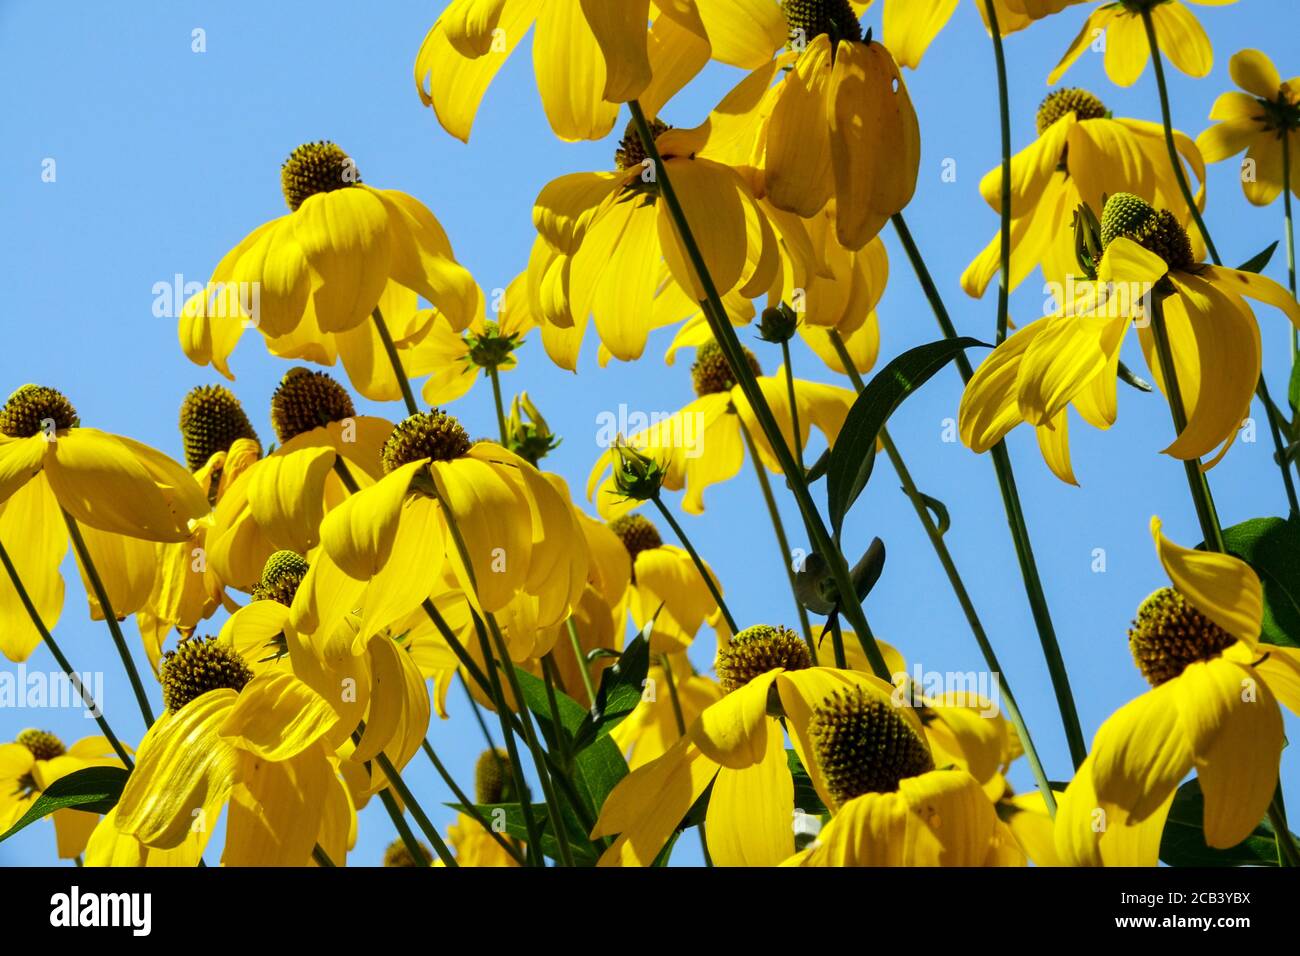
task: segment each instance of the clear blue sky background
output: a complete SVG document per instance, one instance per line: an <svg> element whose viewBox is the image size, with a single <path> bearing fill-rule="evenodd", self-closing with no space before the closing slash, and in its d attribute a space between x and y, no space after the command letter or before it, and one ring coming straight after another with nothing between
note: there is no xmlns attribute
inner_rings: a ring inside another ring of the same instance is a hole
<svg viewBox="0 0 1300 956"><path fill-rule="evenodd" d="M254 227L283 211L279 163L301 141L332 138L351 153L368 183L410 191L439 215L460 257L486 289L505 286L524 266L533 237L529 210L541 185L569 171L610 168L615 141L567 146L554 139L541 113L526 42L489 90L469 147L445 135L412 87L412 60L442 3L397 0L358 9L354 3L145 0L124 4L6 0L0 7L0 114L6 118L0 162L0 253L7 275L0 392L34 381L64 389L87 424L130 435L181 457L175 410L189 387L221 380L180 353L173 320L152 316L153 286L178 274L202 282L223 253ZM1121 387L1119 424L1106 434L1075 423L1071 434L1080 489L1052 478L1025 428L1009 441L1052 611L1088 736L1109 713L1146 687L1128 655L1125 630L1140 600L1165 583L1146 526L1159 513L1172 539L1191 546L1200 539L1180 464L1157 453L1172 438L1168 412L1158 398ZM996 229L996 216L977 195L978 179L999 160L993 55L973 2L963 2L918 71L906 77L921 120L923 153L919 185L908 218L962 333L991 337L996 296L977 303L961 293L957 277ZM923 491L947 501L953 514L949 542L1054 778L1069 777L1068 755L1006 527L990 460L942 439L945 419L955 417L961 381L950 368L907 403L890 426ZM846 527L846 539L862 547L876 534L889 545L888 567L867 608L877 632L929 670L980 670L982 661L932 550L884 461ZM663 331L639 363L598 368L591 338L577 377L554 367L533 335L504 381L508 391L528 390L566 441L546 463L580 489L595 455L596 415L619 408L672 411L692 398L688 367L661 364L671 331ZM792 607L753 474L748 470L707 497L708 512L685 526L718 573L742 622L790 622ZM1215 42L1215 71L1203 81L1170 72L1175 124L1192 136L1202 131L1215 96L1230 88L1227 59L1244 46L1266 50L1285 77L1300 73L1300 21L1291 0L1246 0L1234 6L1194 9ZM1046 77L1087 14L1080 7L1008 39L1014 149L1029 143ZM144 730L104 627L90 621L71 565L67 600L58 635L76 667L106 672L105 709L121 736L136 741ZM1236 446L1210 477L1225 525L1286 510L1259 406L1259 441ZM1231 161L1211 170L1207 220L1227 261L1240 263L1282 235L1282 204L1259 210L1246 205ZM939 335L893 234L885 231L893 273L880 310L884 359ZM268 442L268 398L286 367L249 334L234 355L235 389ZM1066 83L1090 88L1118 115L1160 120L1151 69L1130 91L1114 88L1091 53L1067 74ZM481 740L457 692L451 721L431 727L431 738L457 776L467 781ZM714 64L663 116L674 125L695 125L740 73ZM97 731L78 711L0 712L0 740L36 724L72 740ZM44 864L54 860L52 828L43 822L0 847L0 864ZM1275 394L1286 394L1285 319L1261 307L1267 372ZM353 864L375 864L393 833L376 801L364 815ZM435 805L450 798L421 757L406 776L443 827L453 816ZM494 432L490 393L482 386L454 406L473 434ZM1040 314L1043 298L1034 279L1013 298L1013 316L1026 321ZM1293 803L1300 802L1300 759L1288 752L1283 780ZM835 380L809 352L798 353L795 369L808 379ZM711 665L713 640L705 634L693 657L701 670ZM779 361L771 345L750 343L769 370ZM27 666L54 670L51 655L40 647ZM194 28L206 29L207 53L190 52ZM677 849L680 863L699 859L694 839ZM45 158L57 161L57 182L40 179ZM940 178L946 158L957 161L956 183ZM1106 573L1090 570L1098 547L1106 551ZM1277 256L1268 273L1285 282L1284 256ZM1021 790L1032 786L1023 765L1013 777ZM400 418L396 404L365 411ZM1126 361L1143 368L1135 339ZM863 21L880 28L879 3ZM787 526L799 526L787 500Z"/></svg>

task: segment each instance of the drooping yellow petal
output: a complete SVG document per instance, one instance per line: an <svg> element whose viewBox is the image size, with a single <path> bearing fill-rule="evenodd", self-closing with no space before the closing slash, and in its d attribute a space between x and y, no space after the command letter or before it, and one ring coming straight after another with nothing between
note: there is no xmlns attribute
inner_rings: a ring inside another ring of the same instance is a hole
<svg viewBox="0 0 1300 956"><path fill-rule="evenodd" d="M1245 49L1238 52L1231 57L1229 64L1230 75L1236 84L1258 99L1269 100L1276 99L1282 86L1282 81L1279 73L1269 57L1261 51L1254 49Z"/></svg>
<svg viewBox="0 0 1300 956"><path fill-rule="evenodd" d="M556 136L565 141L600 140L611 131L618 114L618 104L604 101L608 74L605 58L580 3L573 0L558 3L548 0L538 10L533 45L534 69L537 85L547 117ZM643 17L641 46L644 55L645 22ZM627 81L616 80L614 84L627 86Z"/></svg>
<svg viewBox="0 0 1300 956"><path fill-rule="evenodd" d="M1106 27L1116 15L1116 11L1104 6L1093 11L1085 22L1058 64L1047 77L1047 85L1054 85L1059 82L1062 76L1105 31Z"/></svg>
<svg viewBox="0 0 1300 956"><path fill-rule="evenodd" d="M792 71L782 80L768 127L765 172L766 197L777 207L806 218L816 215L833 195L834 177L832 169L829 103L828 93L831 81L831 48L827 36L818 36L799 56Z"/></svg>
<svg viewBox="0 0 1300 956"><path fill-rule="evenodd" d="M723 767L742 770L760 763L768 751L768 736L781 736L777 725L770 726L766 713L768 692L779 671L771 671L752 679L742 687L731 692L706 710L688 732L688 737L710 759Z"/></svg>
<svg viewBox="0 0 1300 956"><path fill-rule="evenodd" d="M1192 755L1179 716L1179 691L1173 681L1154 688L1120 708L1101 725L1094 739L1091 753L1093 761L1092 781L1100 806L1112 805L1121 809L1134 821L1141 821L1161 807L1191 767Z"/></svg>
<svg viewBox="0 0 1300 956"><path fill-rule="evenodd" d="M121 617L134 613L144 607L152 592L156 571L156 551L153 542L103 532L90 525L80 529L115 615ZM78 559L78 564L93 619L104 620L104 611Z"/></svg>
<svg viewBox="0 0 1300 956"><path fill-rule="evenodd" d="M1184 548L1163 537L1160 518L1152 516L1150 527L1160 561L1174 586L1194 607L1229 633L1248 644L1256 643L1260 632L1263 610L1263 593L1259 578L1248 564L1232 555Z"/></svg>
<svg viewBox="0 0 1300 956"><path fill-rule="evenodd" d="M709 160L667 160L673 184L687 217L688 224L719 294L731 291L741 279L746 260L747 243L746 214L741 182L733 170ZM659 242L674 279L699 302L707 297L665 204L661 203L658 221Z"/></svg>
<svg viewBox="0 0 1300 956"><path fill-rule="evenodd" d="M382 631L420 606L421 602L440 589L440 582L444 569L443 555L449 543L444 541L443 519L439 508L432 500L421 496L411 496L404 500L388 559L383 569L370 579L366 588L358 637L363 640Z"/></svg>
<svg viewBox="0 0 1300 956"><path fill-rule="evenodd" d="M469 58L482 57L492 49L494 35L509 0L453 0L440 19L450 43L461 56Z"/></svg>
<svg viewBox="0 0 1300 956"><path fill-rule="evenodd" d="M332 449L319 447L290 448L285 446L250 469L248 497L253 519L277 548L305 554L317 544L320 524L324 514L323 492L326 477L331 471L337 457Z"/></svg>
<svg viewBox="0 0 1300 956"><path fill-rule="evenodd" d="M895 0L889 0L884 4L883 27L883 38L893 52L900 65L913 69L918 68L925 52L930 44L947 23L957 6L958 0L910 0L905 4Z"/></svg>
<svg viewBox="0 0 1300 956"><path fill-rule="evenodd" d="M333 774L323 750L318 746L282 762L246 759L241 760L238 780L231 793L227 822L227 838L221 862L225 866L305 866L309 860L320 829Z"/></svg>
<svg viewBox="0 0 1300 956"><path fill-rule="evenodd" d="M1300 305L1287 289L1271 278L1251 272L1231 269L1206 264L1200 268L1201 276L1220 289L1270 305L1282 311L1296 328L1300 328Z"/></svg>
<svg viewBox="0 0 1300 956"><path fill-rule="evenodd" d="M57 503L45 482L40 479L26 483L0 505L0 539L33 606L46 628L52 631L58 623L64 601L64 584L59 568L68 548L68 537ZM42 639L8 573L0 573L0 653L13 662L24 662Z"/></svg>
<svg viewBox="0 0 1300 956"><path fill-rule="evenodd" d="M1180 71L1190 76L1200 78L1208 75L1213 65L1213 51L1208 37L1195 15L1179 2L1158 5L1152 9L1152 16L1160 49Z"/></svg>
<svg viewBox="0 0 1300 956"><path fill-rule="evenodd" d="M713 57L721 62L749 70L758 68L772 57L789 38L786 20L779 5L760 0L696 0L700 15L707 29L713 50ZM661 4L661 9L668 10L670 5Z"/></svg>
<svg viewBox="0 0 1300 956"><path fill-rule="evenodd" d="M286 671L268 671L260 674L244 687L234 705L217 730L223 740L266 761L288 760L304 752L333 728L337 716L330 704L305 683Z"/></svg>
<svg viewBox="0 0 1300 956"><path fill-rule="evenodd" d="M994 350L976 370L964 392L959 407L958 426L963 443L977 453L982 453L995 445L1016 425L1022 421L1016 387L1025 353L1035 337L1049 325L1051 319L1041 319L1017 331Z"/></svg>
<svg viewBox="0 0 1300 956"><path fill-rule="evenodd" d="M714 782L705 823L709 853L714 865L726 867L759 866L776 866L794 852L794 789L784 747L784 739L775 720L770 722L765 753L760 761L747 769L733 769L723 765Z"/></svg>
<svg viewBox="0 0 1300 956"><path fill-rule="evenodd" d="M358 580L369 580L387 563L397 529L402 502L417 471L424 466L424 462L411 462L394 471L373 486L353 495L329 512L321 526L321 538L324 549L341 569Z"/></svg>
<svg viewBox="0 0 1300 956"><path fill-rule="evenodd" d="M312 299L320 329L325 332L344 331L368 320L388 280L391 259L389 217L385 205L372 190L356 186L316 194L307 198L292 216L294 235L316 278Z"/></svg>
<svg viewBox="0 0 1300 956"><path fill-rule="evenodd" d="M717 612L716 601L687 552L675 546L665 545L642 551L636 556L635 571L637 590L646 605L645 612L647 618L662 606L651 643L656 644L661 632L665 635L679 628L683 636L688 640L695 635L706 619ZM720 593L724 591L714 575L714 582Z"/></svg>
<svg viewBox="0 0 1300 956"><path fill-rule="evenodd" d="M638 97L651 81L651 71L647 42L650 0L632 0L624 3L612 4L599 0L579 0L587 24L599 45L606 71L603 98L609 102L622 103Z"/></svg>
<svg viewBox="0 0 1300 956"><path fill-rule="evenodd" d="M533 223L540 236L560 253L574 254L580 246L587 229L600 213L615 191L626 178L626 174L603 172L580 172L566 175L549 182L538 195L533 208Z"/></svg>
<svg viewBox="0 0 1300 956"><path fill-rule="evenodd" d="M1106 30L1104 64L1107 75L1117 86L1126 87L1132 86L1143 73L1149 60L1149 46L1142 20L1137 15L1118 9Z"/></svg>

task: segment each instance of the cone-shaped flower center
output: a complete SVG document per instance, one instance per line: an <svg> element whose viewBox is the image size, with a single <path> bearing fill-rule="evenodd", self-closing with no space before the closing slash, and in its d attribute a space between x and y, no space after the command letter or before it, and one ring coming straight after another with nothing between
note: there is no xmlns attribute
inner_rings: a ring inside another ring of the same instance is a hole
<svg viewBox="0 0 1300 956"><path fill-rule="evenodd" d="M691 371L693 384L697 397L730 391L737 383L721 347L715 342L710 342L698 347ZM748 349L743 349L746 359L755 376L759 376L763 373L757 359Z"/></svg>
<svg viewBox="0 0 1300 956"><path fill-rule="evenodd" d="M33 728L29 728L21 732L15 739L15 743L26 747L36 760L50 760L67 752L61 740L52 733Z"/></svg>
<svg viewBox="0 0 1300 956"><path fill-rule="evenodd" d="M56 431L76 427L80 424L76 410L63 394L52 388L29 384L21 387L12 393L0 412L0 433L15 438L30 437L40 433L52 434Z"/></svg>
<svg viewBox="0 0 1300 956"><path fill-rule="evenodd" d="M475 768L475 802L480 805L493 805L517 801L518 797L515 788L512 768L508 753L499 748L484 751L477 760Z"/></svg>
<svg viewBox="0 0 1300 956"><path fill-rule="evenodd" d="M267 559L261 577L252 594L253 600L271 600L286 606L291 605L299 587L309 568L308 562L294 551L282 550L274 553Z"/></svg>
<svg viewBox="0 0 1300 956"><path fill-rule="evenodd" d="M1113 240L1122 236L1136 242L1144 248L1162 258L1171 270L1187 270L1195 264L1191 243L1186 232L1173 214L1167 210L1157 210L1140 198L1130 193L1117 193L1107 200L1101 219L1101 242L1104 250Z"/></svg>
<svg viewBox="0 0 1300 956"><path fill-rule="evenodd" d="M662 546L662 538L653 523L640 514L632 513L619 517L608 523L608 527L622 542L633 562L641 552Z"/></svg>
<svg viewBox="0 0 1300 956"><path fill-rule="evenodd" d="M719 650L716 662L716 671L723 690L728 693L742 687L754 678L773 669L798 670L810 667L812 663L808 647L796 633L783 626L755 625L736 634L725 647Z"/></svg>
<svg viewBox="0 0 1300 956"><path fill-rule="evenodd" d="M242 657L229 646L218 642L216 637L204 638L183 639L174 651L167 652L161 660L159 672L165 706L169 712L175 713L190 702L208 691L225 688L240 691L254 676Z"/></svg>
<svg viewBox="0 0 1300 956"><path fill-rule="evenodd" d="M1036 119L1037 131L1040 136L1061 118L1072 111L1079 121L1104 118L1110 113L1102 102L1094 95L1087 90L1076 88L1062 88L1051 93L1043 100L1038 109Z"/></svg>
<svg viewBox="0 0 1300 956"><path fill-rule="evenodd" d="M282 444L299 435L330 423L354 417L356 412L353 402L345 389L328 374L296 366L287 372L271 398L271 419L278 439Z"/></svg>
<svg viewBox="0 0 1300 956"><path fill-rule="evenodd" d="M862 39L860 25L849 0L783 0L782 6L785 13L792 41L810 42L819 35L826 34L835 39L858 41Z"/></svg>
<svg viewBox="0 0 1300 956"><path fill-rule="evenodd" d="M647 151L637 129L635 121L630 119L615 154L615 163L618 170L628 170L640 167L648 157ZM648 121L655 138L670 129L669 125L656 118Z"/></svg>
<svg viewBox="0 0 1300 956"><path fill-rule="evenodd" d="M354 162L343 150L332 142L322 141L299 145L282 165L281 178L284 196L290 209L296 211L310 196L353 186L360 182L360 177Z"/></svg>
<svg viewBox="0 0 1300 956"><path fill-rule="evenodd" d="M418 412L398 424L385 443L381 457L384 473L390 473L411 462L431 459L437 461L450 461L464 456L473 445L467 433L456 418L438 408L427 412Z"/></svg>
<svg viewBox="0 0 1300 956"><path fill-rule="evenodd" d="M831 796L837 806L866 793L884 793L897 791L901 780L928 772L935 767L927 745L890 700L856 688L836 691L814 710L808 725L808 732L817 762L821 769Z"/></svg>
<svg viewBox="0 0 1300 956"><path fill-rule="evenodd" d="M429 847L422 841L417 842L425 857L425 861L417 861L413 856L403 840L399 838L389 845L384 854L383 866L396 868L421 867L429 865L432 861L432 853Z"/></svg>
<svg viewBox="0 0 1300 956"><path fill-rule="evenodd" d="M1173 588L1164 588L1155 592L1143 602L1129 631L1129 644L1135 663L1152 686L1157 686L1179 675L1191 663L1213 659L1235 642L1235 638L1206 617Z"/></svg>
<svg viewBox="0 0 1300 956"><path fill-rule="evenodd" d="M220 384L194 387L187 395L180 408L179 427L182 435L187 465L191 471L196 471L206 464L213 454L226 451L238 439L249 439L261 443L240 403L233 393Z"/></svg>

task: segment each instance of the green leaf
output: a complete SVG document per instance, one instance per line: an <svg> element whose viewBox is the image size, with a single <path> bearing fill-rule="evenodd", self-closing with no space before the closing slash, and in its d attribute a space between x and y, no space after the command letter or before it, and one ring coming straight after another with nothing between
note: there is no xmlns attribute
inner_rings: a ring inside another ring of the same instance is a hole
<svg viewBox="0 0 1300 956"><path fill-rule="evenodd" d="M603 672L592 711L587 714L575 735L574 750L581 751L600 738L607 735L638 706L641 701L649 666L649 640L653 622L626 646L617 663Z"/></svg>
<svg viewBox="0 0 1300 956"><path fill-rule="evenodd" d="M1179 788L1171 805L1169 815L1162 835L1159 856L1161 861L1171 866L1196 867L1277 866L1277 852L1274 830L1265 819L1242 843L1228 849L1215 849L1206 844L1203 831L1204 805L1203 795L1197 780L1193 778Z"/></svg>
<svg viewBox="0 0 1300 956"><path fill-rule="evenodd" d="M1300 647L1300 522L1295 518L1270 517L1252 519L1223 530L1228 551L1247 562L1255 571L1263 584L1264 609L1260 639L1267 643L1290 647Z"/></svg>
<svg viewBox="0 0 1300 956"><path fill-rule="evenodd" d="M828 508L833 530L838 537L845 517L864 487L871 471L878 434L888 419L904 400L965 349L976 346L989 347L977 339L964 337L934 342L914 348L896 357L869 381L852 406L831 452L827 473Z"/></svg>
<svg viewBox="0 0 1300 956"><path fill-rule="evenodd" d="M937 532L941 536L947 533L951 526L950 514L944 502L932 496L923 493L918 490L917 494L935 519Z"/></svg>
<svg viewBox="0 0 1300 956"><path fill-rule="evenodd" d="M110 766L82 768L56 780L41 793L23 816L0 837L2 842L31 824L60 809L74 809L99 814L106 814L116 806L129 774L124 768Z"/></svg>
<svg viewBox="0 0 1300 956"><path fill-rule="evenodd" d="M1256 273L1260 273L1266 268L1278 246L1280 241L1276 241L1238 267L1237 271Z"/></svg>
<svg viewBox="0 0 1300 956"><path fill-rule="evenodd" d="M527 843L528 835L521 808L518 803L502 804L479 804L476 809L490 825L496 824L502 827L506 836ZM594 866L598 857L596 851L570 812L562 812L567 839L575 864L582 866ZM558 841L550 826L546 803L531 804L530 810L540 829L541 853L552 859L560 859ZM445 804L461 813L469 813L464 805L456 803Z"/></svg>

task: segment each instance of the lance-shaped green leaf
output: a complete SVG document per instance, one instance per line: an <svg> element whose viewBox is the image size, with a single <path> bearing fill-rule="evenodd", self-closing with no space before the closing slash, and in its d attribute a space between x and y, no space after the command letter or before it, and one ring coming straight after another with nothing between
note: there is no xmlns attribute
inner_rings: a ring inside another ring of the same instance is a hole
<svg viewBox="0 0 1300 956"><path fill-rule="evenodd" d="M575 735L574 750L581 751L609 733L637 707L641 701L649 667L649 643L653 621L625 647L616 664L603 671L592 711L587 714Z"/></svg>
<svg viewBox="0 0 1300 956"><path fill-rule="evenodd" d="M1254 273L1259 274L1266 268L1280 242L1276 240L1273 243L1238 267L1238 271Z"/></svg>
<svg viewBox="0 0 1300 956"><path fill-rule="evenodd" d="M72 809L99 814L106 814L116 806L129 774L123 767L93 766L78 770L54 781L40 794L23 816L0 837L2 842L36 821L59 810Z"/></svg>

